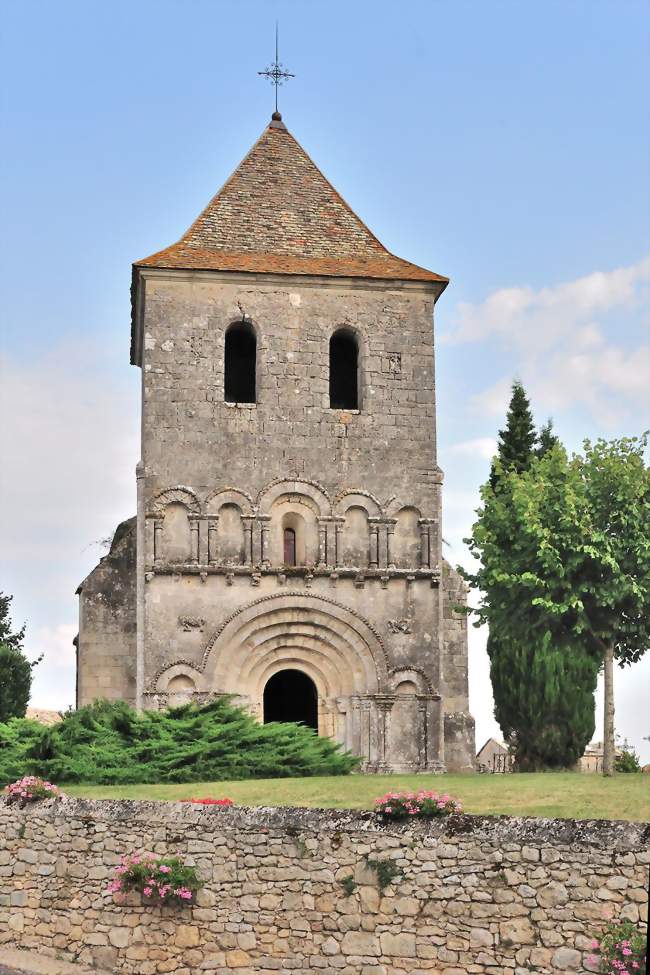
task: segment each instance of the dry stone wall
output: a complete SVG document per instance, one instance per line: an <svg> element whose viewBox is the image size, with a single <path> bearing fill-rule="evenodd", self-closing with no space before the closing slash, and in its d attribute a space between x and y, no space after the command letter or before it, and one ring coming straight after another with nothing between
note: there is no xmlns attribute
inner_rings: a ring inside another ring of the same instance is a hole
<svg viewBox="0 0 650 975"><path fill-rule="evenodd" d="M312 972L322 975L409 975L423 971L437 975L557 974L594 972L587 959L591 936L612 918L647 922L648 826L633 823L460 816L442 821L383 825L370 813L291 809L211 809L174 803L67 800L22 809L0 808L0 943L91 963L107 972L141 975L237 972L241 975ZM118 905L105 890L122 853L139 851L178 852L197 867L205 881L197 906L181 909L143 906L138 895L130 894L126 904ZM382 892L377 869L367 862L389 860L401 872Z"/></svg>

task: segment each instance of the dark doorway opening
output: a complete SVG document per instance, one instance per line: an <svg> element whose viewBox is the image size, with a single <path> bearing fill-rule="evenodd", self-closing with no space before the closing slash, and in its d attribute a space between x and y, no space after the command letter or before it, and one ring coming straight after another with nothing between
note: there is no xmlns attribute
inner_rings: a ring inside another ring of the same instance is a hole
<svg viewBox="0 0 650 975"><path fill-rule="evenodd" d="M330 407L340 409L359 409L358 384L358 346L354 334L346 329L341 329L332 335L330 341Z"/></svg>
<svg viewBox="0 0 650 975"><path fill-rule="evenodd" d="M224 397L226 402L245 403L256 403L256 386L255 382L256 364L256 337L253 329L248 323L235 323L228 328L225 339L224 374Z"/></svg>
<svg viewBox="0 0 650 975"><path fill-rule="evenodd" d="M279 672L269 679L264 690L264 722L300 722L318 732L318 715L317 692L314 682L303 672L291 668Z"/></svg>

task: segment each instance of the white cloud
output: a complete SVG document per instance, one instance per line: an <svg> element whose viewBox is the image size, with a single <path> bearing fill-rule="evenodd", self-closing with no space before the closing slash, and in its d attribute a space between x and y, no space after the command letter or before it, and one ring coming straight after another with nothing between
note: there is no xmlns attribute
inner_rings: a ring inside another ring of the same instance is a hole
<svg viewBox="0 0 650 975"><path fill-rule="evenodd" d="M647 342L631 345L634 328L621 329L621 321L637 323L650 304L650 260L650 256L634 265L605 272L595 272L572 281L536 290L526 287L499 289L479 304L461 304L458 309L456 325L443 339L447 344L490 341L505 349L510 365L510 372L473 397L471 402L476 411L495 416L505 414L513 375L521 378L537 409L548 414L572 407L585 408L599 425L608 427L637 417L649 407L650 346ZM606 318L615 309L619 317L615 328L607 325Z"/></svg>
<svg viewBox="0 0 650 975"><path fill-rule="evenodd" d="M495 455L497 448L497 442L495 438L489 437L484 437L464 441L451 445L450 450L455 453L463 455L478 457L482 459L490 459Z"/></svg>
<svg viewBox="0 0 650 975"><path fill-rule="evenodd" d="M647 287L650 281L650 255L634 265L605 272L598 271L569 282L536 290L525 286L499 289L480 304L459 303L456 326L441 338L441 342L450 343L483 341L495 335L526 348L542 348L550 346L561 336L573 334L584 324L589 325L593 316L601 316L615 308L637 308L647 297Z"/></svg>

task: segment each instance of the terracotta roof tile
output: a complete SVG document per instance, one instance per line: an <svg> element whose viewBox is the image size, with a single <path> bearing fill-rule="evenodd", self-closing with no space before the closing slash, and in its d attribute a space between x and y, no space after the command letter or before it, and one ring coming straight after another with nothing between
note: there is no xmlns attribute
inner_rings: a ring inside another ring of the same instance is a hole
<svg viewBox="0 0 650 975"><path fill-rule="evenodd" d="M392 255L354 213L331 185L281 121L276 120L269 125L233 174L189 229L177 243L135 264L139 267L220 270L434 281L446 284L448 279Z"/></svg>

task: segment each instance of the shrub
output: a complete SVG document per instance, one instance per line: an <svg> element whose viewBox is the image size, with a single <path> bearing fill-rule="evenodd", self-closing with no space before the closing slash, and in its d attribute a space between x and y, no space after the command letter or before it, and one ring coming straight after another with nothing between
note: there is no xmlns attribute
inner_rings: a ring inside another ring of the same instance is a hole
<svg viewBox="0 0 650 975"><path fill-rule="evenodd" d="M625 922L619 923L611 922L599 940L595 938L592 943L593 955L589 957L590 964L600 961L600 972L609 975L646 975L646 938L635 926L632 922Z"/></svg>
<svg viewBox="0 0 650 975"><path fill-rule="evenodd" d="M235 706L226 698L219 698L202 707L192 704L163 711L136 712L124 702L99 701L75 711L68 712L55 726L46 727L25 719L14 719L0 727L0 786L25 771L64 783L79 782L110 785L303 776L348 774L360 761L335 742L302 725L287 723L259 724L247 711Z"/></svg>
<svg viewBox="0 0 650 975"><path fill-rule="evenodd" d="M641 772L641 767L637 753L632 749L625 749L615 758L614 767L616 772L625 773L632 773Z"/></svg>
<svg viewBox="0 0 650 975"><path fill-rule="evenodd" d="M190 905L195 902L197 892L203 885L194 867L185 865L178 856L160 857L152 853L125 855L115 871L115 877L108 888L108 892L120 896L130 891L139 891L148 902L163 904Z"/></svg>
<svg viewBox="0 0 650 975"><path fill-rule="evenodd" d="M4 790L6 797L7 804L17 803L23 808L27 803L49 798L61 798L62 794L58 787L50 782L35 776L24 776L24 777L6 786Z"/></svg>
<svg viewBox="0 0 650 975"><path fill-rule="evenodd" d="M414 816L431 818L451 815L462 812L462 803L446 794L438 796L435 792L422 790L418 792L390 792L375 801L375 812L387 820L399 820Z"/></svg>

